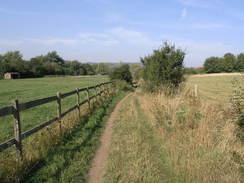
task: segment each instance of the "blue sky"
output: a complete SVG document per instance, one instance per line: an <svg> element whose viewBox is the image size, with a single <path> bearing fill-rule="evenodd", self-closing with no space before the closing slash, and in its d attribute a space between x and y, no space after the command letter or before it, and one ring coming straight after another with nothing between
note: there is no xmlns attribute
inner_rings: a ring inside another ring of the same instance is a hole
<svg viewBox="0 0 244 183"><path fill-rule="evenodd" d="M20 50L26 59L55 50L65 59L76 59L82 62L116 62L120 61L129 62L138 62L140 58L152 52L153 49L159 48L163 41L169 41L186 50L187 54L185 61L186 66L201 66L206 58L212 56L223 56L224 53L229 52L236 54L244 51L244 10L244 0L238 0L139 0L125 0L121 1L109 0L0 0L0 55L10 50Z"/></svg>

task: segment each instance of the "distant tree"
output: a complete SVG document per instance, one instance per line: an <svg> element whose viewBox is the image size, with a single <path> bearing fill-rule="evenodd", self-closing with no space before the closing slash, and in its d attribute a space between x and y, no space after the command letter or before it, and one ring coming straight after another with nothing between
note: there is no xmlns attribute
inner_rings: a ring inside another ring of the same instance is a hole
<svg viewBox="0 0 244 183"><path fill-rule="evenodd" d="M206 72L207 73L217 73L221 72L222 69L221 68L222 63L221 62L221 58L217 57L210 57L209 59L208 57L204 63L204 69Z"/></svg>
<svg viewBox="0 0 244 183"><path fill-rule="evenodd" d="M2 73L7 72L24 72L25 69L24 62L22 54L18 51L10 51L1 56L1 71Z"/></svg>
<svg viewBox="0 0 244 183"><path fill-rule="evenodd" d="M89 75L94 75L95 73L94 69L93 68L90 64L83 64L84 69L86 70L86 74Z"/></svg>
<svg viewBox="0 0 244 183"><path fill-rule="evenodd" d="M141 58L141 62L143 63L144 67L144 79L146 83L147 87L146 88L150 91L154 91L158 90L161 86L173 88L177 88L184 79L183 63L185 55L184 51L180 49L176 49L175 45L170 45L169 43L165 42L163 46L157 50L154 50L152 54L143 58Z"/></svg>
<svg viewBox="0 0 244 183"><path fill-rule="evenodd" d="M108 63L99 63L97 64L96 65L96 73L99 74L104 75L109 74L110 70L110 67Z"/></svg>
<svg viewBox="0 0 244 183"><path fill-rule="evenodd" d="M113 80L123 80L130 84L132 84L132 79L133 81L129 66L128 64L124 64L120 66L115 68L113 71L113 72L110 73L110 78Z"/></svg>
<svg viewBox="0 0 244 183"><path fill-rule="evenodd" d="M229 53L225 54L221 64L222 66L221 70L224 72L233 72L234 70L235 65L236 63L236 59L235 55L232 54L232 53Z"/></svg>
<svg viewBox="0 0 244 183"><path fill-rule="evenodd" d="M130 64L130 70L134 81L137 81L143 77L143 69L142 65L138 64Z"/></svg>
<svg viewBox="0 0 244 183"><path fill-rule="evenodd" d="M64 59L60 56L58 55L56 51L51 51L53 52L46 53L48 54L44 56L45 63L46 62L59 64L57 65L64 65Z"/></svg>
<svg viewBox="0 0 244 183"><path fill-rule="evenodd" d="M239 53L241 54L237 55L237 59L235 67L235 70L239 72L244 72L244 53Z"/></svg>
<svg viewBox="0 0 244 183"><path fill-rule="evenodd" d="M197 72L195 68L191 67L187 68L189 67L185 67L184 70L185 75L186 74L190 74L188 75L193 74L197 74Z"/></svg>

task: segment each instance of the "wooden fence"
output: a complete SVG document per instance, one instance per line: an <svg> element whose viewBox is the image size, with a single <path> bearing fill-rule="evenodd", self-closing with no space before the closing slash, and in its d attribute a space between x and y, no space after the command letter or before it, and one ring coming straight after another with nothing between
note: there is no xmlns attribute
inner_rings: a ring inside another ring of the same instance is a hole
<svg viewBox="0 0 244 183"><path fill-rule="evenodd" d="M14 138L8 140L0 145L0 152L14 145L15 145L16 149L17 158L19 161L22 157L22 140L37 132L47 126L56 121L60 122L59 123L60 132L62 132L61 125L61 119L69 113L76 109L79 111L79 116L80 114L80 106L86 103L88 103L90 109L90 101L94 98L99 96L103 93L109 89L103 87L110 84L112 84L112 82L105 82L96 85L83 88L78 88L69 92L65 93L62 93L62 94L58 92L56 96L53 96L45 98L35 100L23 103L19 103L19 101L18 100L14 100L13 104L14 105L1 108L0 109L0 117L9 116L7 115L12 115L14 119ZM20 112L34 107L49 103L55 101L56 101L57 105L57 116L54 118L42 123L39 125L29 130L22 133L21 128ZM77 103L72 107L66 111L62 113L61 110L62 109L61 100L66 97L67 97L73 95L77 95ZM96 89L99 88L101 92L96 92L96 94L92 96L89 95L89 90L94 89ZM80 92L87 92L86 99L80 102Z"/></svg>

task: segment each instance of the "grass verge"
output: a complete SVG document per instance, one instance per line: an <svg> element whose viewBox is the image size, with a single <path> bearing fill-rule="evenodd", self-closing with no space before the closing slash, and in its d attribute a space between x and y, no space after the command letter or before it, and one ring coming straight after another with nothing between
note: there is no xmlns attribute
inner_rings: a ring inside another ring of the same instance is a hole
<svg viewBox="0 0 244 183"><path fill-rule="evenodd" d="M1 178L5 182L84 182L86 178L88 170L96 149L99 143L99 138L108 117L117 103L126 93L122 92L116 95L106 99L107 100L101 100L91 113L87 113L82 116L81 120L77 120L70 123L66 123L65 134L61 137L55 137L56 130L52 129L48 130L47 134L43 135L40 143L30 144L26 144L26 159L30 158L27 164L16 169L14 174L2 170L0 174ZM11 167L11 163L7 165ZM32 152L28 152L29 149Z"/></svg>

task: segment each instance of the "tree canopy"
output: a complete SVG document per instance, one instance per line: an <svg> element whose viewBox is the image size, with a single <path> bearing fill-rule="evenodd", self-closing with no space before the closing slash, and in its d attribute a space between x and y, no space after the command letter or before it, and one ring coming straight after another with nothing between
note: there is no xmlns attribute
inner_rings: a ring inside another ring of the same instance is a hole
<svg viewBox="0 0 244 183"><path fill-rule="evenodd" d="M161 86L166 87L178 87L180 84L184 79L183 77L184 71L183 63L185 55L185 52L180 49L178 49L173 45L168 44L170 43L165 42L163 46L160 48L156 50L154 50L152 54L143 58L141 58L141 62L143 63L144 67L144 79L146 83L147 87L146 88L151 91L154 91L161 87Z"/></svg>

